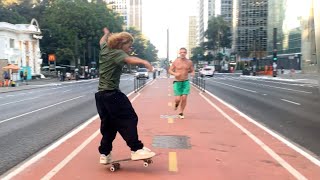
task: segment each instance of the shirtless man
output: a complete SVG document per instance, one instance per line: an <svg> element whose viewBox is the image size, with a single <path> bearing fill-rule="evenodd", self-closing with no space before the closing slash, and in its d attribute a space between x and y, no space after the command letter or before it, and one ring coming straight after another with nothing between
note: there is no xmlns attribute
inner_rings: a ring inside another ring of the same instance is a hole
<svg viewBox="0 0 320 180"><path fill-rule="evenodd" d="M186 48L180 48L179 53L180 57L175 60L169 70L169 73L176 77L173 86L175 98L175 110L177 110L180 103L181 103L179 116L182 120L184 117L184 110L186 106L187 102L187 96L190 92L190 83L188 77L189 72L193 77L195 73L192 61L186 58L187 51Z"/></svg>

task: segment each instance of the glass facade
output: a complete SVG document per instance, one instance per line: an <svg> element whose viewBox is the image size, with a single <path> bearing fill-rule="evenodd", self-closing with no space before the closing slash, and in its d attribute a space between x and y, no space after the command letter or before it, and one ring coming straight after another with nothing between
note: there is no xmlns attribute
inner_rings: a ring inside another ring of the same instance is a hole
<svg viewBox="0 0 320 180"><path fill-rule="evenodd" d="M316 54L318 70L318 73L320 73L320 1L318 0L314 0L314 15L315 31L315 36Z"/></svg>
<svg viewBox="0 0 320 180"><path fill-rule="evenodd" d="M291 0L270 0L268 10L268 42L267 49L270 60L274 50L277 49L278 57L278 65L283 66L286 68L302 70L306 72L315 72L317 66L316 47L316 37L319 32L315 34L315 22L320 21L313 15L319 12L315 8L319 9L319 5L316 5L318 0L305 0L301 1ZM274 27L277 30L276 41L274 41Z"/></svg>

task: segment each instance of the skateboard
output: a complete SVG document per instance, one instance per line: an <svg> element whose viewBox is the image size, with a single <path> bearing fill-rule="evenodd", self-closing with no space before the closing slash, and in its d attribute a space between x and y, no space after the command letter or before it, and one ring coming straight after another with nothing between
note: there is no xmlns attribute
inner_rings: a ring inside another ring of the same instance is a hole
<svg viewBox="0 0 320 180"><path fill-rule="evenodd" d="M156 155L150 158L143 159L133 160L131 158L121 159L119 160L115 160L111 162L106 164L107 165L111 165L109 169L112 172L114 172L120 169L120 162L138 161L142 161L144 162L143 165L144 167L148 167L149 165L153 163L153 162L152 158L160 154L156 154Z"/></svg>

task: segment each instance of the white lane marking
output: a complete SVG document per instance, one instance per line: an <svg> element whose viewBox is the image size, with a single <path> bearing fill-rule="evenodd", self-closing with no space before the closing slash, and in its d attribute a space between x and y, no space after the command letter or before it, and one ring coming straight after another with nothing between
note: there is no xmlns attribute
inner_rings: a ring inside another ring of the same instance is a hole
<svg viewBox="0 0 320 180"><path fill-rule="evenodd" d="M302 105L299 103L295 102L285 99L280 99L283 101L297 105Z"/></svg>
<svg viewBox="0 0 320 180"><path fill-rule="evenodd" d="M43 177L42 176L41 180L49 180L54 176L67 164L76 156L87 146L90 142L100 134L100 129L95 132L88 138L79 146L74 150L64 159L50 171ZM139 95L140 97L140 93L138 93L131 101L131 104Z"/></svg>
<svg viewBox="0 0 320 180"><path fill-rule="evenodd" d="M221 84L235 88L250 92L254 93L258 93L256 91L243 88L236 86L234 86L229 84L223 83L216 81L212 80L213 82Z"/></svg>
<svg viewBox="0 0 320 180"><path fill-rule="evenodd" d="M55 142L51 145L44 149L34 156L30 158L19 164L9 171L3 175L3 176L2 180L11 180L12 178L20 173L36 162L38 161L45 156L51 151L58 147L58 146L66 141L75 135L82 130L91 123L98 118L99 118L99 115L97 114L87 121L69 133L64 136L60 139ZM126 95L128 96L128 97L135 93L133 91Z"/></svg>
<svg viewBox="0 0 320 180"><path fill-rule="evenodd" d="M268 146L262 142L262 141L241 125L228 115L215 104L213 103L206 97L200 92L199 94L213 107L218 111L227 119L233 124L237 127L243 132L248 135L248 136L275 160L280 164L289 172L296 178L300 180L305 180L308 179L304 176L290 165L290 164L283 159L277 154Z"/></svg>
<svg viewBox="0 0 320 180"><path fill-rule="evenodd" d="M58 172L68 163L78 154L95 138L100 134L100 130L98 130L95 132L79 146L73 151L64 159L56 166L43 177L42 176L41 180L49 180Z"/></svg>
<svg viewBox="0 0 320 180"><path fill-rule="evenodd" d="M13 101L8 103L0 104L0 106L2 106L15 103L22 102L28 100L30 100L40 98L40 96L36 97L27 99L20 100L18 101Z"/></svg>
<svg viewBox="0 0 320 180"><path fill-rule="evenodd" d="M5 97L14 97L16 95L8 95Z"/></svg>
<svg viewBox="0 0 320 180"><path fill-rule="evenodd" d="M248 122L250 122L254 124L258 127L262 129L277 139L285 144L289 147L297 152L309 160L316 165L320 167L320 160L319 160L305 151L288 140L284 138L284 137L269 129L263 125L259 123L242 112L238 110L238 109L224 101L218 97L214 95L210 92L206 91L206 93L220 102L229 108L236 112L241 116L245 118ZM199 92L201 91L197 89Z"/></svg>
<svg viewBox="0 0 320 180"><path fill-rule="evenodd" d="M311 92L305 91L292 89L279 87L275 86L268 85L255 83L244 81L240 81L242 82L252 84L263 86L275 88L280 89L291 91L304 93L311 94L313 93ZM230 80L232 80L231 78ZM233 81L235 81L234 79Z"/></svg>
<svg viewBox="0 0 320 180"><path fill-rule="evenodd" d="M66 90L61 93L63 93L71 91L72 90Z"/></svg>
<svg viewBox="0 0 320 180"><path fill-rule="evenodd" d="M51 105L35 110L29 112L13 117L3 120L0 120L0 124L1 124L8 121L24 116L29 114L33 114L32 113L40 111L54 106L67 102L77 99L84 97L85 96L80 96L70 99L57 103Z"/></svg>
<svg viewBox="0 0 320 180"><path fill-rule="evenodd" d="M72 137L82 130L91 123L98 118L99 118L99 115L97 114L81 125L73 130L72 131L61 138L45 149L41 151L35 156L23 162L19 165L15 166L17 167L11 171L4 176L2 180L9 180L13 178L15 176L40 159L45 156L51 151L58 147L58 146Z"/></svg>

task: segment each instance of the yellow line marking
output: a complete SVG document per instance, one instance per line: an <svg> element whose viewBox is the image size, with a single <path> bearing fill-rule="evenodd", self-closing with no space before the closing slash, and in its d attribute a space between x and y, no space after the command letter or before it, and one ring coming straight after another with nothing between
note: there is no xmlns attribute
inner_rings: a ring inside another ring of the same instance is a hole
<svg viewBox="0 0 320 180"><path fill-rule="evenodd" d="M168 118L168 123L172 124L173 122L174 124L174 119L172 118Z"/></svg>
<svg viewBox="0 0 320 180"><path fill-rule="evenodd" d="M172 107L172 102L170 102L169 101L168 106Z"/></svg>
<svg viewBox="0 0 320 180"><path fill-rule="evenodd" d="M177 172L178 171L177 164L177 157L176 152L169 152L169 171L173 172Z"/></svg>

